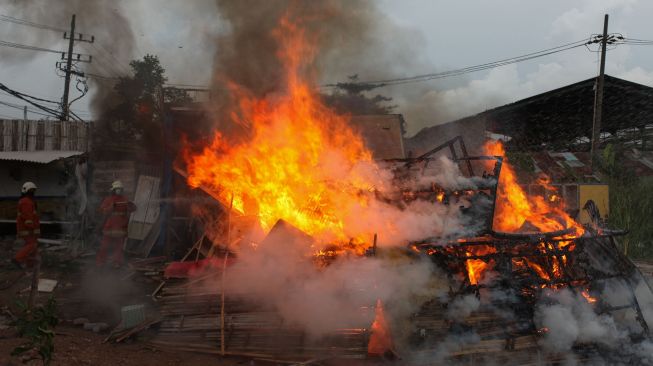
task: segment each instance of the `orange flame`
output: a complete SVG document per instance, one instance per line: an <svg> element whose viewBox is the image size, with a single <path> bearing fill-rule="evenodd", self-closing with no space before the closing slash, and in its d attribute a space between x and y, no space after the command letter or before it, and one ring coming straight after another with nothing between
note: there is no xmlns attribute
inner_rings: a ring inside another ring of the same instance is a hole
<svg viewBox="0 0 653 366"><path fill-rule="evenodd" d="M482 278L482 274L484 273L488 266L488 264L482 260L478 259L470 259L466 261L466 265L468 273L469 280L471 285L477 285Z"/></svg>
<svg viewBox="0 0 653 366"><path fill-rule="evenodd" d="M525 223L528 222L542 232L552 232L570 228L574 229L571 237L581 236L584 231L583 227L574 220L561 208L553 204L556 200L549 202L542 196L528 196L518 183L516 174L511 166L504 160L501 170L498 184L495 211L493 222L493 229L498 231L515 232L520 231ZM497 141L490 141L484 146L488 155L505 157L505 152L502 144ZM550 185L548 179L542 179L537 182L543 185L546 191L551 192L557 190Z"/></svg>
<svg viewBox="0 0 653 366"><path fill-rule="evenodd" d="M469 259L465 262L469 281L471 285L478 285L480 281L484 278L484 275L487 270L492 268L494 264L493 260L486 261L481 259ZM496 253L496 248L489 246L474 246L469 249L470 251L466 253L466 256L469 257L477 255L485 255L489 254Z"/></svg>
<svg viewBox="0 0 653 366"><path fill-rule="evenodd" d="M597 300L597 298L591 296L589 292L589 290L583 290L582 292L581 290L581 295L589 302L587 303L594 304Z"/></svg>
<svg viewBox="0 0 653 366"><path fill-rule="evenodd" d="M347 241L345 217L349 203L354 203L366 207L370 198L362 193L373 190L374 182L360 168L361 162L377 169L362 139L348 126L348 117L336 114L322 103L315 91L315 84L310 71L316 48L303 29L286 18L280 22L275 36L280 46L279 57L286 73L284 90L273 97L257 98L240 86L230 82L231 93L239 98L239 109L231 112L231 122L249 128L251 137L247 142L234 143L217 131L210 145L197 155L186 157L189 185L196 187L203 185L215 190L226 203L233 197L233 207L246 215L258 216L262 229L269 230L278 219L283 219L305 232L325 240Z"/></svg>
<svg viewBox="0 0 653 366"><path fill-rule="evenodd" d="M393 351L393 344L391 334L385 316L381 300L377 300L375 312L375 318L371 326L371 332L368 344L368 355L378 356L382 355L389 351Z"/></svg>
<svg viewBox="0 0 653 366"><path fill-rule="evenodd" d="M542 279L549 281L552 279L542 266L537 263L533 261L526 259L526 262L530 268L534 270Z"/></svg>

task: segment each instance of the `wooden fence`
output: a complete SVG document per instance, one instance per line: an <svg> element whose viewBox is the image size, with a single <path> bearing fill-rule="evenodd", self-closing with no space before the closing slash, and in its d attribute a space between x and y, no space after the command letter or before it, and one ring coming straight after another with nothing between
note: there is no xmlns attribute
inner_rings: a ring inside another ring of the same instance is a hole
<svg viewBox="0 0 653 366"><path fill-rule="evenodd" d="M90 123L86 122L67 121L5 120L0 119L0 151L88 151L89 147L88 139Z"/></svg>

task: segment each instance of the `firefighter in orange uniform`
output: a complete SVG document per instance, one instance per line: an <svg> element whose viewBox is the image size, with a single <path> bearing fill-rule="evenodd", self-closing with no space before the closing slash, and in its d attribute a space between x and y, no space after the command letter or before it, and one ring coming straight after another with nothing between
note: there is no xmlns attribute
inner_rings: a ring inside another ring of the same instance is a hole
<svg viewBox="0 0 653 366"><path fill-rule="evenodd" d="M18 210L16 223L17 227L17 237L24 239L24 245L16 254L12 262L19 267L30 266L34 264L38 254L38 245L37 240L40 234L40 223L36 203L34 196L37 186L32 182L25 182L22 187L21 192L21 197L18 202Z"/></svg>
<svg viewBox="0 0 653 366"><path fill-rule="evenodd" d="M103 236L100 247L96 259L96 265L101 266L105 264L109 250L113 249L114 266L118 267L122 265L123 261L123 248L127 233L129 219L130 213L136 210L136 206L122 195L123 185L119 180L112 183L111 190L112 194L104 199L101 204L99 210L101 213L107 215L103 228Z"/></svg>

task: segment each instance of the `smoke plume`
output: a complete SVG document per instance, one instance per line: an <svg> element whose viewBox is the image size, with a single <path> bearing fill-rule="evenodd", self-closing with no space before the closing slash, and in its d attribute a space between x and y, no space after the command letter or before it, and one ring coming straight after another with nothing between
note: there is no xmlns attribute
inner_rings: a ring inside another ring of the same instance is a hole
<svg viewBox="0 0 653 366"><path fill-rule="evenodd" d="M225 117L219 111L231 110L235 102L228 91L229 82L237 84L259 98L278 92L285 76L283 68L278 59L279 43L275 36L275 32L282 18L287 17L301 25L316 46L313 64L309 66L314 73L313 77L316 85L330 82L347 81L349 76L363 72L366 78L383 78L400 75L407 70L428 69L427 63L414 48L420 36L415 31L398 26L378 9L375 2L368 0L352 2L341 0L330 0L315 2L280 0L261 2L216 0L221 19L227 24L227 30L216 38L216 53L214 61L213 96L212 106L218 110L218 117Z"/></svg>

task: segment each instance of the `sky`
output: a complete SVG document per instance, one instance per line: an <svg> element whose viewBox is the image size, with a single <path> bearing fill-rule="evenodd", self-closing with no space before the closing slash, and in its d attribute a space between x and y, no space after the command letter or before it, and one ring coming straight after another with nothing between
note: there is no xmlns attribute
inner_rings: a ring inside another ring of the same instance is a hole
<svg viewBox="0 0 653 366"><path fill-rule="evenodd" d="M556 0L537 1L509 0L463 0L459 1L417 0L377 0L377 6L393 26L389 31L403 33L403 37L389 37L388 48L397 47L391 43L396 39L405 44L399 46L408 57L397 58L391 77L443 71L479 64L528 53L583 39L602 31L604 13L610 14L609 33L620 33L629 38L653 40L653 32L650 23L653 12L653 0ZM596 76L598 69L598 54L580 46L576 49L516 64L450 78L393 87L378 92L393 97L397 113L405 114L409 136L428 126L446 122ZM211 64L214 51L210 37L225 27L214 11L192 12L181 2L170 0L134 0L125 3L136 39L136 58L150 52L159 55L172 83L198 85L206 85L211 73ZM28 61L16 63L4 59L8 52L31 53L13 48L0 53L0 81L13 89L36 96L59 100L63 89L64 80L55 74L54 64L61 58L58 54L39 53ZM653 46L620 45L608 52L606 67L607 74L653 87ZM128 67L128 60L113 60L93 47L85 46L78 51L94 54L98 66L108 75L117 74ZM0 40L17 42L26 36L16 32L48 32L26 27L11 25L0 21ZM73 104L72 108L83 118L93 118L88 96ZM22 111L0 104L0 118L22 117ZM47 48L64 49L63 41L45 42L31 44ZM363 65L350 73L358 73L361 80L385 75L367 74ZM8 95L0 93L0 102L23 103ZM0 0L0 14L14 16L2 3L8 0ZM52 24L64 28L67 24Z"/></svg>

